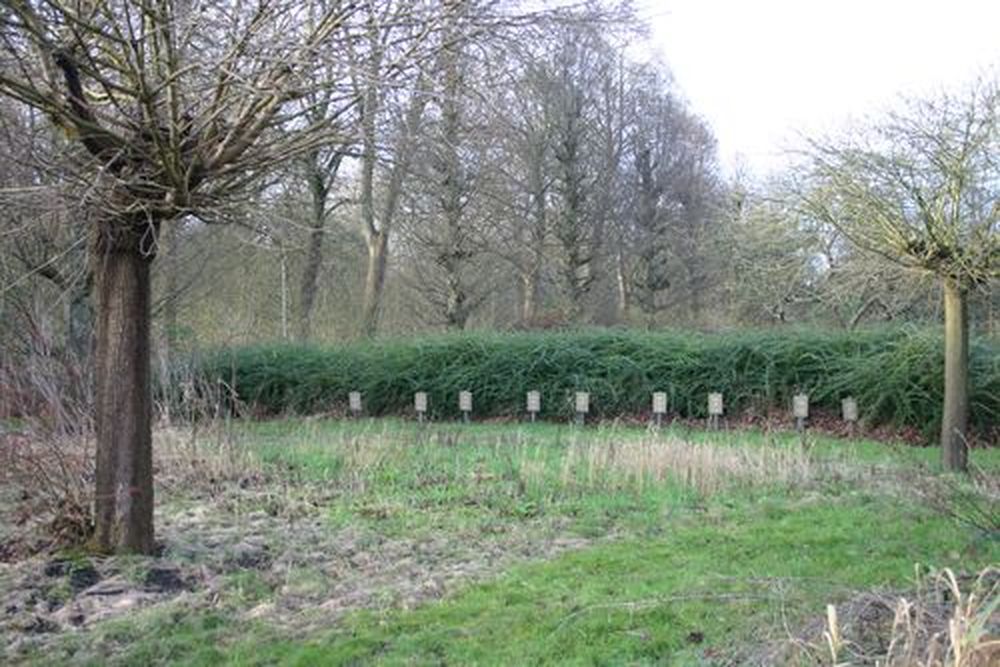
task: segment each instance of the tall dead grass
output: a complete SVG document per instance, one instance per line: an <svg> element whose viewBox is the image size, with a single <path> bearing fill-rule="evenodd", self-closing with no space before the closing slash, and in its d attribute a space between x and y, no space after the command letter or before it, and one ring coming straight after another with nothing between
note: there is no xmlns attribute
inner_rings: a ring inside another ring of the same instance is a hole
<svg viewBox="0 0 1000 667"><path fill-rule="evenodd" d="M626 485L640 491L652 484L679 482L706 497L733 486L800 485L815 479L821 467L809 454L806 448L800 446L784 447L722 446L696 443L673 437L649 436L640 440L617 442L578 441L568 446L562 458L560 479L565 486L581 481L590 486L597 486L608 482Z"/></svg>
<svg viewBox="0 0 1000 667"><path fill-rule="evenodd" d="M192 489L232 482L241 482L246 484L248 480L261 479L264 475L264 465L256 451L234 435L224 422L212 422L205 424L193 424L186 427L163 426L154 430L154 463L158 484L170 487L184 487Z"/></svg>
<svg viewBox="0 0 1000 667"><path fill-rule="evenodd" d="M19 417L5 426L0 423L0 488L4 493L0 516L6 536L0 548L9 559L20 553L54 545L76 544L88 538L93 530L92 508L94 469L94 447L90 407L92 403L86 364L71 355L61 353L44 339L39 339L32 354L19 362L6 358L0 359L0 386L6 394L6 411Z"/></svg>
<svg viewBox="0 0 1000 667"><path fill-rule="evenodd" d="M875 665L881 667L991 667L1000 664L1000 569L988 567L976 575L962 576L949 569L917 576L917 585L911 594L903 596L869 592L858 595L839 605L828 605L824 623L805 633L804 638L792 638L778 653L767 658L768 664L810 664L843 667L850 665Z"/></svg>
<svg viewBox="0 0 1000 667"><path fill-rule="evenodd" d="M526 433L474 437L445 431L407 434L386 430L330 437L309 429L296 439L306 447L322 446L339 457L341 481L349 488L362 488L367 477L381 470L405 464L406 459L418 456L422 448L456 448L477 447L486 454L469 474L475 482L487 482L498 477L516 477L525 488L544 488L549 491L571 488L642 491L652 486L670 483L684 485L706 497L730 488L771 485L798 486L813 482L830 469L831 464L811 456L807 445L771 446L701 444L679 438L651 433L640 439L621 437L615 433L574 435L562 446L537 443Z"/></svg>

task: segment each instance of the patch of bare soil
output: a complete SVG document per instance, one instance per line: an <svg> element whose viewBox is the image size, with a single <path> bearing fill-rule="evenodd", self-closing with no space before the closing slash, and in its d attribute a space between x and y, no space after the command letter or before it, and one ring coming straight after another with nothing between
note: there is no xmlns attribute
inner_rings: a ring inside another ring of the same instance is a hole
<svg viewBox="0 0 1000 667"><path fill-rule="evenodd" d="M236 486L208 497L165 503L157 516L161 554L151 558L37 555L17 562L0 563L0 655L12 660L30 650L38 653L74 632L83 639L107 620L122 618L139 610L182 608L191 611L223 608L237 619L262 619L289 635L302 635L330 625L347 612L362 608L410 607L443 596L459 586L494 575L517 561L548 557L585 545L585 540L564 535L556 525L527 522L446 535L408 538L382 533L371 527L337 526L329 519L329 505L321 502L275 504L273 494L261 488L244 490Z"/></svg>

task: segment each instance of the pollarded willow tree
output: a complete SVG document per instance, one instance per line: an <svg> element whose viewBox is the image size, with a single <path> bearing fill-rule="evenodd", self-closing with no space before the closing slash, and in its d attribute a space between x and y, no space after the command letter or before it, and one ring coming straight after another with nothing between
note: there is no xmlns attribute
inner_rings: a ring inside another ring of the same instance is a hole
<svg viewBox="0 0 1000 667"><path fill-rule="evenodd" d="M941 280L944 296L945 338L944 404L941 428L942 461L949 470L967 469L967 431L969 411L969 352L968 297L970 290L988 285L1000 271L1000 85L984 79L963 93L910 101L900 112L892 113L869 129L838 141L816 142L812 145L810 179L803 197L806 211L839 230L856 245L914 270L929 273Z"/></svg>
<svg viewBox="0 0 1000 667"><path fill-rule="evenodd" d="M95 509L96 547L106 551L150 552L154 549L150 369L150 267L156 255L161 228L189 215L213 217L258 183L260 176L278 163L343 138L331 135L329 122L312 123L303 101L318 86L345 90L344 105L353 97L342 84L347 74L328 66L321 81L315 74L318 60L334 58L358 3L338 0L257 0L251 3L220 0L1 0L0 5L0 93L42 111L73 140L76 174L90 186L79 194L88 211L87 224L96 295L95 410L97 453Z"/></svg>

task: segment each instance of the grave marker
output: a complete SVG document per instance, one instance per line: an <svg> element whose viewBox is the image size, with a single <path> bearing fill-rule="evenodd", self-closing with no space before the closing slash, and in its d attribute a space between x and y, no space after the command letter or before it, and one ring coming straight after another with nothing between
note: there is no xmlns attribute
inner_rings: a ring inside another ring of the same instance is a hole
<svg viewBox="0 0 1000 667"><path fill-rule="evenodd" d="M708 400L709 428L717 429L724 411L723 397L722 393L717 392L713 392L708 394Z"/></svg>
<svg viewBox="0 0 1000 667"><path fill-rule="evenodd" d="M652 396L652 409L657 427L660 427L662 423L662 418L667 410L667 396L665 392L654 392Z"/></svg>
<svg viewBox="0 0 1000 667"><path fill-rule="evenodd" d="M472 393L469 391L459 391L459 408L463 415L463 421L467 423L470 421L470 414L472 411Z"/></svg>
<svg viewBox="0 0 1000 667"><path fill-rule="evenodd" d="M419 423L424 421L428 403L427 398L427 394L424 392L416 392L414 396L414 405L418 418Z"/></svg>
<svg viewBox="0 0 1000 667"><path fill-rule="evenodd" d="M853 397L849 397L842 400L842 408L843 420L847 422L857 422L859 419L859 413L857 401Z"/></svg>
<svg viewBox="0 0 1000 667"><path fill-rule="evenodd" d="M360 417L362 410L362 400L361 393L357 391L351 391L349 394L349 408L355 417Z"/></svg>
<svg viewBox="0 0 1000 667"><path fill-rule="evenodd" d="M530 415L531 422L535 422L537 413L540 413L540 392L535 390L527 392L526 402L527 404L527 410Z"/></svg>
<svg viewBox="0 0 1000 667"><path fill-rule="evenodd" d="M857 401L852 397L847 397L842 400L842 412L843 420L848 423L851 436L854 436L859 418L859 411Z"/></svg>
<svg viewBox="0 0 1000 667"><path fill-rule="evenodd" d="M806 421L809 416L809 399L808 394L800 393L793 396L793 412L796 422L796 429L800 431L804 430Z"/></svg>
<svg viewBox="0 0 1000 667"><path fill-rule="evenodd" d="M575 392L575 401L576 423L581 426L585 421L586 415L589 411L590 396L588 392Z"/></svg>

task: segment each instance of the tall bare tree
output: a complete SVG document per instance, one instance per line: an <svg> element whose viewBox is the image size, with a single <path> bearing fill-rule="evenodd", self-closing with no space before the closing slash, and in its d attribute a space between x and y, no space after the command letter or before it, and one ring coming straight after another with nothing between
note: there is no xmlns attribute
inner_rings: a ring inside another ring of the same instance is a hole
<svg viewBox="0 0 1000 667"><path fill-rule="evenodd" d="M431 58L423 47L445 17L454 10L453 3L426 1L412 3L405 0L367 0L364 4L364 36L352 47L353 85L361 101L360 126L360 161L359 204L368 253L363 298L361 332L364 337L372 337L377 333L387 272L390 239L410 165L410 161L428 99L426 68ZM416 68L403 67L406 62L418 64Z"/></svg>
<svg viewBox="0 0 1000 667"><path fill-rule="evenodd" d="M301 161L301 167L309 195L310 213L307 230L306 256L299 283L298 335L301 340L309 339L312 332L312 323L324 253L324 242L328 234L329 219L335 210L346 202L346 198L334 196L343 160L354 153L355 129L357 125L354 112L356 98L346 101L341 98L336 87L330 85L331 79L337 76L337 63L324 63L313 72L315 84L325 84L311 86L311 92L300 103L310 124L318 126L326 123L333 127L339 127L344 138L343 142L318 146L307 153ZM349 38L349 27L342 32Z"/></svg>
<svg viewBox="0 0 1000 667"><path fill-rule="evenodd" d="M560 58L556 110L556 129L554 135L555 191L560 199L553 230L562 250L561 265L562 289L567 300L570 321L578 321L584 316L585 302L594 281L594 244L600 240L596 238L588 198L593 177L588 168L587 152L596 147L587 139L590 133L588 111L589 107L588 82L581 80L578 72L586 66L581 61L586 52L578 44L567 44Z"/></svg>
<svg viewBox="0 0 1000 667"><path fill-rule="evenodd" d="M543 280L547 259L547 244L551 227L550 201L553 184L552 155L552 87L544 63L538 63L534 53L522 53L507 73L510 77L509 86L497 86L490 100L498 112L492 115L492 131L497 138L504 159L496 168L493 204L505 219L505 224L496 226L490 249L514 267L520 291L518 318L522 326L530 326L537 320L542 304Z"/></svg>

